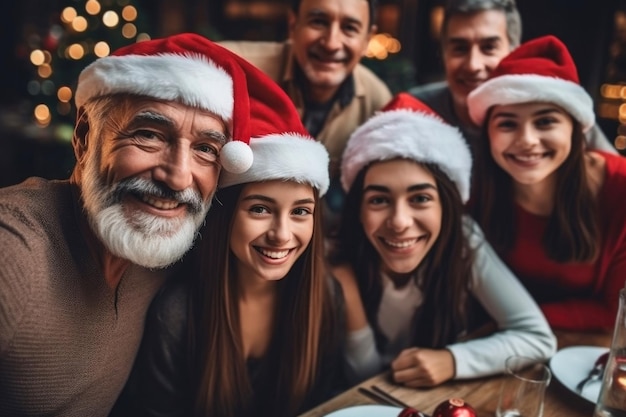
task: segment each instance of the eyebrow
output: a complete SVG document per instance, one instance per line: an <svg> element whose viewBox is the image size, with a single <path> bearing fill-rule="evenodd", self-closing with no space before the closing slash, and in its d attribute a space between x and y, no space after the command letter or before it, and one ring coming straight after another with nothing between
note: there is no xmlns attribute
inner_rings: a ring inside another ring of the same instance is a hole
<svg viewBox="0 0 626 417"><path fill-rule="evenodd" d="M278 202L276 200L272 198L265 195L257 194L252 194L243 198L244 201L257 200L265 201L265 202L273 204L275 204ZM311 198L307 198L303 199L297 200L293 202L293 205L308 204L313 204L316 202Z"/></svg>
<svg viewBox="0 0 626 417"><path fill-rule="evenodd" d="M554 113L561 113L563 112L554 107L551 107L547 108L541 109L533 113L532 114L533 118L535 116L539 116ZM492 117L492 118L503 117L504 117L516 118L520 116L518 114L514 112L502 111L496 111Z"/></svg>
<svg viewBox="0 0 626 417"><path fill-rule="evenodd" d="M176 125L172 119L160 113L152 111L146 111L138 113L130 122L129 125L130 129L139 124L146 123L151 123L159 125L165 128L175 129ZM228 140L226 135L213 129L208 129L210 130L201 131L199 135L213 141L215 141L222 145L224 145Z"/></svg>
<svg viewBox="0 0 626 417"><path fill-rule="evenodd" d="M458 37L447 38L447 43L462 44L464 44L473 43L467 39L468 38ZM490 36L478 39L480 40L478 41L482 43L489 42L500 42L502 39L502 37L497 35L495 36Z"/></svg>
<svg viewBox="0 0 626 417"><path fill-rule="evenodd" d="M151 111L142 111L144 112L137 113L132 119L129 124L129 126L136 124L149 122L173 128L175 124L171 119L159 113Z"/></svg>
<svg viewBox="0 0 626 417"><path fill-rule="evenodd" d="M355 17L351 16L342 16L341 20L342 22L346 22L357 25L361 27L365 26L364 25L363 21ZM326 17L330 14L320 9L312 9L308 11L306 16L310 18L311 17Z"/></svg>
<svg viewBox="0 0 626 417"><path fill-rule="evenodd" d="M407 187L406 191L408 192L421 191L429 189L437 190L436 185L429 183L422 183L416 184ZM388 187L380 185L372 184L365 187L363 192L373 191L390 193L391 191Z"/></svg>
<svg viewBox="0 0 626 417"><path fill-rule="evenodd" d="M228 139L226 135L220 132L211 129L211 130L204 131L199 135L206 137L211 140L215 141L222 145L226 144L228 141Z"/></svg>

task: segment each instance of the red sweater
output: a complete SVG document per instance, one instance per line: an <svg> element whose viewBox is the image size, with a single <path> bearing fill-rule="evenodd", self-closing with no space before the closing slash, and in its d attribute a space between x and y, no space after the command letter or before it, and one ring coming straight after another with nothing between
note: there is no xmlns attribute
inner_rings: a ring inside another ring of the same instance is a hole
<svg viewBox="0 0 626 417"><path fill-rule="evenodd" d="M529 213L517 206L515 216L517 239L512 250L502 257L539 303L548 321L553 328L588 331L613 329L618 306L619 289L624 288L626 280L626 158L619 156L601 153L606 160L606 179L598 197L602 243L600 257L594 263L558 263L547 258L541 243L547 224L547 218Z"/></svg>

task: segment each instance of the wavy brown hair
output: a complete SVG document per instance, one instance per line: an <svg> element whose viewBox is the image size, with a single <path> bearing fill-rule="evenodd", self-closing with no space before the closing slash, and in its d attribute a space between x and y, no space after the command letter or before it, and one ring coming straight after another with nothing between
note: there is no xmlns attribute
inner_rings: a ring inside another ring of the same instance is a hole
<svg viewBox="0 0 626 417"><path fill-rule="evenodd" d="M319 198L316 189L313 234L310 244L285 277L278 282L278 300L272 337L266 358L269 380L263 387L251 387L244 355L239 313L239 294L235 269L235 257L224 240L229 241L236 204L244 185L237 185L220 190L208 215L202 238L195 254L199 260L199 268L190 305L190 367L196 386L195 416L232 417L252 415L292 416L298 411L307 398L318 376L321 356L325 353L326 336L336 331L323 255L323 244Z"/></svg>
<svg viewBox="0 0 626 417"><path fill-rule="evenodd" d="M424 301L414 324L413 341L416 345L435 348L441 348L457 340L458 334L467 327L468 292L472 281L472 268L474 256L463 231L463 219L464 207L458 190L453 182L434 164L418 163L434 175L442 206L441 230L436 242L415 271L416 280L418 270L423 279L419 287L424 295ZM382 294L382 285L380 257L365 234L358 215L363 201L363 188L365 175L370 165L360 171L347 194L338 236L338 243L330 259L331 264L337 265L348 262L355 272L369 323L381 334L377 324L377 314ZM378 343L384 343L379 335Z"/></svg>
<svg viewBox="0 0 626 417"><path fill-rule="evenodd" d="M600 234L597 203L589 184L585 158L586 140L580 123L572 118L573 122L572 144L570 154L556 172L557 177L554 200L554 208L549 217L548 224L542 240L543 247L549 258L557 262L590 262L597 258L600 250ZM511 250L516 239L515 205L513 192L514 186L512 177L496 163L491 153L487 130L488 122L492 113L490 108L483 129L484 138L479 154L480 158L477 167L477 177L474 185L475 197L471 205L471 212L482 228L487 239L501 256Z"/></svg>

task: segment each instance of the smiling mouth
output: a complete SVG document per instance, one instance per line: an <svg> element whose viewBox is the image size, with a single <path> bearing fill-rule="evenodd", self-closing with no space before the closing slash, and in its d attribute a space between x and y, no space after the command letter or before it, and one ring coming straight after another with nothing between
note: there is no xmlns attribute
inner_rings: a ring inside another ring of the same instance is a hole
<svg viewBox="0 0 626 417"><path fill-rule="evenodd" d="M546 157L550 155L549 151L544 153L526 154L523 155L509 154L509 158L510 158L517 161L526 163L533 162L537 161Z"/></svg>
<svg viewBox="0 0 626 417"><path fill-rule="evenodd" d="M418 237L416 238L400 240L391 240L383 238L379 238L385 245L395 249L404 249L409 247L413 245L419 241L420 240L424 238L425 237Z"/></svg>
<svg viewBox="0 0 626 417"><path fill-rule="evenodd" d="M281 259L286 257L292 250L293 249L277 250L270 250L254 246L255 250L264 256L265 256L272 259Z"/></svg>
<svg viewBox="0 0 626 417"><path fill-rule="evenodd" d="M158 209L165 210L169 210L177 208L181 204L177 201L169 200L164 200L153 197L149 195L141 195L137 197L139 197L141 201Z"/></svg>
<svg viewBox="0 0 626 417"><path fill-rule="evenodd" d="M320 63L325 64L343 64L346 60L346 58L340 57L341 58L333 57L327 57L321 56L317 54L311 54L310 57L314 60Z"/></svg>
<svg viewBox="0 0 626 417"><path fill-rule="evenodd" d="M464 85L474 88L482 84L486 80L482 79L464 79L460 82Z"/></svg>

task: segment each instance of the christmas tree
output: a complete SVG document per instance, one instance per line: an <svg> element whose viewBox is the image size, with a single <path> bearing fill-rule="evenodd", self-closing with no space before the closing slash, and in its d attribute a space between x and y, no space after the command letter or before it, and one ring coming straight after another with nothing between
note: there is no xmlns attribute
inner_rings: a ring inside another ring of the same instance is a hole
<svg viewBox="0 0 626 417"><path fill-rule="evenodd" d="M149 38L147 21L132 0L71 0L60 10L51 12L49 27L42 33L39 27L26 35L26 48L33 71L31 79L26 87L32 103L32 114L35 124L42 128L53 128L56 136L60 139L70 139L76 109L73 105L73 96L79 74L86 66L97 58L106 56L119 47Z"/></svg>

